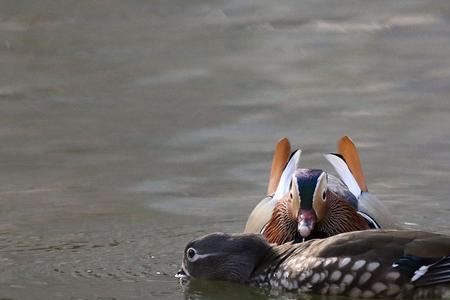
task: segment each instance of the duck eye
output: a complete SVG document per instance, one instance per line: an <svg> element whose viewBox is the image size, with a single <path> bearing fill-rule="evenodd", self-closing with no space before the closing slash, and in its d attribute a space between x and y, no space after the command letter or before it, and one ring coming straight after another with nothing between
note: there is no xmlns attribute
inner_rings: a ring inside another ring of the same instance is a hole
<svg viewBox="0 0 450 300"><path fill-rule="evenodd" d="M193 248L189 248L186 253L187 257L191 262L192 260L197 253L195 249Z"/></svg>
<svg viewBox="0 0 450 300"><path fill-rule="evenodd" d="M324 201L326 197L326 192L328 191L323 191L322 198Z"/></svg>

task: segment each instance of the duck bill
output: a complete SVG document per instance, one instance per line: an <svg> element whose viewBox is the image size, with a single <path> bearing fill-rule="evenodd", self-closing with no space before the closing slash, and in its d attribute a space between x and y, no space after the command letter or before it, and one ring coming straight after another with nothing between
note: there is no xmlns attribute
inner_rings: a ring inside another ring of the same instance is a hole
<svg viewBox="0 0 450 300"><path fill-rule="evenodd" d="M298 231L300 235L304 238L306 238L310 235L314 228L316 223L317 219L315 212L312 210L300 210L298 217Z"/></svg>
<svg viewBox="0 0 450 300"><path fill-rule="evenodd" d="M188 276L184 270L183 269L182 267L175 275L176 278L187 278Z"/></svg>
<svg viewBox="0 0 450 300"><path fill-rule="evenodd" d="M184 261L180 269L175 275L176 278L180 278L181 279L190 277L189 271L188 273L184 265Z"/></svg>

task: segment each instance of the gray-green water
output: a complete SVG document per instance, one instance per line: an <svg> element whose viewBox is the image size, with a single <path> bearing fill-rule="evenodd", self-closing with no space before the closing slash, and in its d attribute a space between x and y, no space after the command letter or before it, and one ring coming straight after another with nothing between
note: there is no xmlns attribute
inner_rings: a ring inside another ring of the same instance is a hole
<svg viewBox="0 0 450 300"><path fill-rule="evenodd" d="M274 143L281 137L289 136L294 144L303 147L303 166L329 168L320 154L333 151L340 135L349 134L359 145L369 188L383 200L399 221L411 227L450 233L450 5L449 1L237 1L106 1L1 1L0 5L0 297L11 299L198 299L265 298L261 291L236 285L198 282L182 287L172 275L177 271L184 245L192 238L213 231L240 232L252 207L264 196Z"/></svg>

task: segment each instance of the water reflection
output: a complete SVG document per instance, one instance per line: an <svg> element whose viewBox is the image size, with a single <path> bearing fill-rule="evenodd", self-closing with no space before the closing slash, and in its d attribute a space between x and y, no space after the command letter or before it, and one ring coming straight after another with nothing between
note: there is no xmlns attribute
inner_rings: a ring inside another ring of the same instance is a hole
<svg viewBox="0 0 450 300"><path fill-rule="evenodd" d="M185 299L212 299L235 299L239 298L244 299L269 299L268 293L260 289L248 287L244 285L234 283L217 281L216 282L196 279L188 280L181 281L185 295Z"/></svg>
<svg viewBox="0 0 450 300"><path fill-rule="evenodd" d="M185 295L185 299L209 299L213 300L220 299L234 299L238 298L245 299L279 299L283 300L298 299L305 300L320 299L324 296L317 296L301 292L297 293L285 292L281 292L273 290L269 290L260 288L253 288L241 284L219 281L210 281L195 279L191 279L189 280L181 280L180 284Z"/></svg>

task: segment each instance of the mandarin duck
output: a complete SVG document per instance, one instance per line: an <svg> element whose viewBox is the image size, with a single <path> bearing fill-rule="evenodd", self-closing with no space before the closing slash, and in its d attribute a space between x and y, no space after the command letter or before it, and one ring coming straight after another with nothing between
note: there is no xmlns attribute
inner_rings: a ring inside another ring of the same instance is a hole
<svg viewBox="0 0 450 300"><path fill-rule="evenodd" d="M344 295L352 297L373 298L450 298L450 236L446 236L427 232L407 230L366 230L339 234L325 239L309 240L303 243L286 243L282 245L269 244L261 234L246 234L234 235L215 233L193 240L185 247L181 268L175 277L188 277L237 282L270 289L300 293L309 292L326 295Z"/></svg>
<svg viewBox="0 0 450 300"><path fill-rule="evenodd" d="M328 237L339 233L377 228L398 228L387 209L373 194L368 192L359 157L356 147L350 138L345 135L338 143L338 154L326 154L326 158L336 170L341 179L319 169L301 169L299 165L301 150L296 150L289 157L290 149L290 144L287 139L283 139L278 142L274 154L268 188L268 196L257 205L249 216L244 233L262 233L272 243L281 244L293 240L300 241L306 239Z"/></svg>

